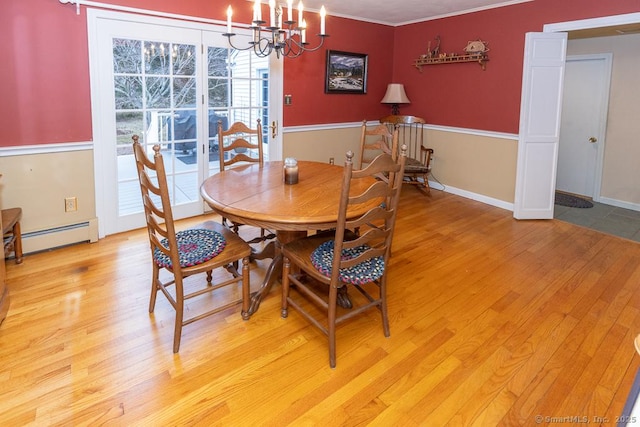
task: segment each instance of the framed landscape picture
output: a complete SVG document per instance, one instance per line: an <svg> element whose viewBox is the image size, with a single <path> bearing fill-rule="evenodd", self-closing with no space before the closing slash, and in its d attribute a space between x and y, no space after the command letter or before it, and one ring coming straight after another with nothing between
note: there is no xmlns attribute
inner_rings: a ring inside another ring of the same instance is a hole
<svg viewBox="0 0 640 427"><path fill-rule="evenodd" d="M325 93L366 94L367 78L367 65L368 55L331 50L327 50L326 66Z"/></svg>

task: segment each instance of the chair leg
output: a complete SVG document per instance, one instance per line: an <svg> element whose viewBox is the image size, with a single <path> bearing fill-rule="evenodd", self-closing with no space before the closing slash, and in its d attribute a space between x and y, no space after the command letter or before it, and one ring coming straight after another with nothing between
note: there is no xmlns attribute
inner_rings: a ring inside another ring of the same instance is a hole
<svg viewBox="0 0 640 427"><path fill-rule="evenodd" d="M241 315L244 321L250 318L249 310L250 306L250 266L249 268L250 261L250 257L246 257L241 261L243 262L242 273L242 308Z"/></svg>
<svg viewBox="0 0 640 427"><path fill-rule="evenodd" d="M15 260L16 264L22 263L23 259L22 243L21 234L20 222L18 221L13 225L14 245Z"/></svg>
<svg viewBox="0 0 640 427"><path fill-rule="evenodd" d="M385 337L390 337L390 329L389 324L387 304L386 295L386 279L384 276L381 280L379 291L380 291L380 308L382 320L383 331Z"/></svg>
<svg viewBox="0 0 640 427"><path fill-rule="evenodd" d="M430 195L430 186L428 180L428 173L423 176L423 178L425 191L427 195Z"/></svg>
<svg viewBox="0 0 640 427"><path fill-rule="evenodd" d="M151 314L154 310L156 301L157 294L159 290L157 285L159 278L159 269L158 267L154 262L153 267L152 280L152 284L150 296L149 311Z"/></svg>
<svg viewBox="0 0 640 427"><path fill-rule="evenodd" d="M175 305L176 313L174 331L173 352L178 353L181 341L181 334L183 325L184 309L184 297L183 290L182 279L176 278L175 285L176 299L176 307Z"/></svg>
<svg viewBox="0 0 640 427"><path fill-rule="evenodd" d="M289 291L290 281L289 277L291 266L290 261L287 257L283 257L282 289L281 314L281 318L287 318L288 314L288 303L287 299L289 295Z"/></svg>
<svg viewBox="0 0 640 427"><path fill-rule="evenodd" d="M338 288L329 285L328 315L328 330L329 352L329 360L331 369L336 367L336 320L337 302Z"/></svg>

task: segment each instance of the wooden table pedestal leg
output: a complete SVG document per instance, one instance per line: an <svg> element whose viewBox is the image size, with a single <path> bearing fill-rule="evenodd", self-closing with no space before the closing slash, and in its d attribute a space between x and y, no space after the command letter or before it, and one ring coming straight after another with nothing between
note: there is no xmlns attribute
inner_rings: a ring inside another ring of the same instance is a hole
<svg viewBox="0 0 640 427"><path fill-rule="evenodd" d="M248 312L251 315L258 310L260 304L263 298L270 292L271 288L276 280L281 279L283 258L281 249L282 245L294 240L307 236L307 231L276 231L276 242L274 254L272 261L267 270L262 285L257 291L252 294L250 306Z"/></svg>

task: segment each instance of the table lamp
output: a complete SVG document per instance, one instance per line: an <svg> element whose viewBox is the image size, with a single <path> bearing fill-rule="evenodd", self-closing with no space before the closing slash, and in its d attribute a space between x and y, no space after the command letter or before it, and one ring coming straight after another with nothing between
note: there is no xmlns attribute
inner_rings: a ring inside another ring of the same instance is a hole
<svg viewBox="0 0 640 427"><path fill-rule="evenodd" d="M405 92L403 84L395 83L389 83L386 92L381 102L382 103L391 104L392 108L392 115L399 115L399 104L406 104L411 103Z"/></svg>

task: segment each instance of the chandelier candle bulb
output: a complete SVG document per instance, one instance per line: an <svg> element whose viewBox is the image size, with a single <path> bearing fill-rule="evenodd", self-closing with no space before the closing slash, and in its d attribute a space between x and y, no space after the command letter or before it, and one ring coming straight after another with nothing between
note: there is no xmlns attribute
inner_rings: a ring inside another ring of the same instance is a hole
<svg viewBox="0 0 640 427"><path fill-rule="evenodd" d="M276 17L275 8L275 0L269 0L270 17L270 21L271 27L277 27Z"/></svg>
<svg viewBox="0 0 640 427"><path fill-rule="evenodd" d="M301 22L301 40L302 44L305 44L306 42L306 21L303 19Z"/></svg>
<svg viewBox="0 0 640 427"><path fill-rule="evenodd" d="M262 21L261 10L261 4L260 0L255 0L254 5L254 17L253 21L254 23Z"/></svg>
<svg viewBox="0 0 640 427"><path fill-rule="evenodd" d="M302 26L303 20L303 12L304 8L303 3L301 0L298 4L298 22L300 26Z"/></svg>
<svg viewBox="0 0 640 427"><path fill-rule="evenodd" d="M325 21L326 11L324 6L322 6L320 12L321 21L320 24L320 35L325 35Z"/></svg>
<svg viewBox="0 0 640 427"><path fill-rule="evenodd" d="M232 8L229 4L227 11L227 33L232 33Z"/></svg>
<svg viewBox="0 0 640 427"><path fill-rule="evenodd" d="M293 0L287 0L287 20L288 22L292 22L292 18L293 10L292 12L293 6Z"/></svg>

